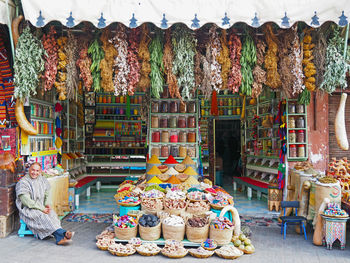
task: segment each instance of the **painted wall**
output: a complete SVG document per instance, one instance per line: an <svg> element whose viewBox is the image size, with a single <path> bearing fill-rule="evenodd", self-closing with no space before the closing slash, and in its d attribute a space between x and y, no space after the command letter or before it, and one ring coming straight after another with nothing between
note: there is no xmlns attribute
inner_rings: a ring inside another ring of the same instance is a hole
<svg viewBox="0 0 350 263"><path fill-rule="evenodd" d="M326 171L329 157L329 136L328 113L328 94L323 93L319 92L313 92L311 98L311 102L307 109L308 135L308 150L309 160L313 165L315 169L321 171Z"/></svg>

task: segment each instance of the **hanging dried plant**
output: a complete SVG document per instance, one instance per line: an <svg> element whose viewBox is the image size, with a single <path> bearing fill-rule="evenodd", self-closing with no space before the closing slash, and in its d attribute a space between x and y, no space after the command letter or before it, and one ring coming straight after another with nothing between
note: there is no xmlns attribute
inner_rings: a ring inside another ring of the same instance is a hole
<svg viewBox="0 0 350 263"><path fill-rule="evenodd" d="M69 31L68 33L68 37L67 44L65 47L65 52L67 56L68 63L66 68L67 72L67 79L66 83L67 95L67 99L71 101L74 97L78 88L79 75L76 66L76 62L78 58L79 55L78 50L77 40L73 33Z"/></svg>
<svg viewBox="0 0 350 263"><path fill-rule="evenodd" d="M310 33L310 30L307 31L303 33L305 33L302 44L303 52L303 60L302 62L304 66L303 71L304 69L304 76L305 74L304 83L305 87L310 91L314 91L316 89L316 85L315 84L316 80L314 76L317 73L315 65L313 62L314 57L313 55L313 51L315 46L316 45L312 43L312 37Z"/></svg>
<svg viewBox="0 0 350 263"><path fill-rule="evenodd" d="M196 47L197 41L195 37L193 32L184 25L178 24L173 32L173 36L172 40L174 56L173 67L173 74L177 77L178 85L182 90L181 92L183 99L190 99L196 88L195 84L194 71L194 57L196 53Z"/></svg>
<svg viewBox="0 0 350 263"><path fill-rule="evenodd" d="M279 89L282 85L281 81L280 76L277 70L278 60L278 41L277 39L273 33L271 24L267 24L264 29L265 37L268 47L268 49L266 53L265 58L264 64L267 72L267 76L266 85L273 89Z"/></svg>
<svg viewBox="0 0 350 263"><path fill-rule="evenodd" d="M255 66L257 58L256 55L256 49L255 44L252 38L249 33L248 33L245 38L242 47L242 52L240 61L241 65L242 82L240 88L240 93L244 94L245 95L251 96L252 90L252 85L254 80L253 77L253 69Z"/></svg>
<svg viewBox="0 0 350 263"><path fill-rule="evenodd" d="M137 28L135 28L130 30L129 37L128 41L129 39L128 51L127 60L130 67L130 70L128 76L128 80L129 84L128 89L128 93L131 97L132 96L136 90L137 85L140 79L140 65L138 55L139 42L140 30Z"/></svg>
<svg viewBox="0 0 350 263"><path fill-rule="evenodd" d="M49 30L48 34L44 34L41 41L46 53L44 56L45 62L45 69L44 73L42 77L44 82L44 90L46 91L51 90L52 86L53 86L55 81L57 72L58 56L58 46L55 37L56 32L53 26L51 26Z"/></svg>
<svg viewBox="0 0 350 263"><path fill-rule="evenodd" d="M76 62L76 64L79 68L80 72L79 76L83 81L86 91L90 91L91 87L92 87L93 81L90 69L92 63L91 59L88 55L89 37L82 37L79 42L79 43L81 47L79 54L79 58Z"/></svg>
<svg viewBox="0 0 350 263"><path fill-rule="evenodd" d="M201 57L201 62L203 69L203 76L201 85L200 89L202 94L204 95L207 100L210 98L213 90L213 88L211 84L211 75L210 58L211 60L210 51L210 47L208 44L206 51L206 56L200 55Z"/></svg>
<svg viewBox="0 0 350 263"><path fill-rule="evenodd" d="M138 87L144 91L146 91L150 86L150 80L149 75L151 71L150 60L150 55L148 47L151 40L148 29L147 24L143 24L141 27L141 39L138 52L138 55L141 61L140 80L138 84Z"/></svg>
<svg viewBox="0 0 350 263"><path fill-rule="evenodd" d="M256 51L257 61L256 65L253 70L254 84L253 82L252 89L252 96L253 98L257 98L261 93L263 88L263 85L266 81L266 71L263 69L264 57L266 50L266 46L267 48L265 41L261 38L257 38L256 43Z"/></svg>
<svg viewBox="0 0 350 263"><path fill-rule="evenodd" d="M57 39L57 43L59 47L58 52L59 61L57 69L58 70L58 74L56 76L56 81L54 85L55 85L56 89L59 94L59 100L66 100L66 96L67 92L66 87L67 74L66 69L68 63L68 59L66 54L65 53L65 48L67 41L67 37L66 37L61 36L63 37L61 37Z"/></svg>
<svg viewBox="0 0 350 263"><path fill-rule="evenodd" d="M104 29L100 38L100 39L102 43L102 48L104 52L104 57L101 61L100 63L101 75L101 85L102 89L106 92L113 92L114 90L113 79L113 67L114 61L117 55L118 55L117 51L111 42L109 41L110 37L110 32L108 29Z"/></svg>
<svg viewBox="0 0 350 263"><path fill-rule="evenodd" d="M151 85L151 92L154 98L160 98L160 93L164 92L163 91L164 80L163 77L164 72L163 57L163 36L161 31L157 29L156 30L156 34L149 46L150 56L151 71L150 75Z"/></svg>
<svg viewBox="0 0 350 263"><path fill-rule="evenodd" d="M114 92L115 96L126 95L128 91L128 75L130 71L130 67L127 62L128 46L127 40L127 36L125 32L125 26L119 23L117 27L116 34L111 40L116 49L118 54L114 61L114 80L113 78L114 86Z"/></svg>
<svg viewBox="0 0 350 263"><path fill-rule="evenodd" d="M222 32L220 39L221 45L221 50L220 54L217 59L218 61L221 65L221 71L222 85L222 89L227 89L228 77L231 67L231 63L229 55L230 55L227 43L227 34L225 29L223 29Z"/></svg>
<svg viewBox="0 0 350 263"><path fill-rule="evenodd" d="M239 92L239 88L241 85L242 78L241 71L241 63L240 65L241 51L242 45L240 40L238 36L232 32L231 33L229 37L229 45L230 55L231 65L232 65L228 80L228 89L232 91L232 93L236 93Z"/></svg>
<svg viewBox="0 0 350 263"><path fill-rule="evenodd" d="M315 77L316 81L316 87L320 87L323 81L323 78L325 70L326 49L327 47L327 38L324 29L324 25L323 27L319 28L315 34L314 35L315 43L315 47L313 51L314 61L315 66L317 69Z"/></svg>
<svg viewBox="0 0 350 263"><path fill-rule="evenodd" d="M210 57L211 77L211 84L214 90L218 91L219 92L222 87L221 66L218 61L217 58L218 58L221 51L221 45L219 37L217 30L218 27L214 24L209 30L209 34L210 40L207 45L210 45L210 54L209 52Z"/></svg>
<svg viewBox="0 0 350 263"><path fill-rule="evenodd" d="M104 57L104 52L100 44L98 36L96 34L95 38L90 45L88 49L88 53L92 59L92 63L90 68L92 77L93 79L93 87L95 92L100 92L101 88L101 80L100 63L101 61Z"/></svg>
<svg viewBox="0 0 350 263"><path fill-rule="evenodd" d="M171 36L171 29L168 29L165 33L165 41L163 59L164 71L167 77L167 82L170 96L173 98L175 97L179 98L182 103L184 101L183 100L180 93L179 88L177 84L176 76L173 74L172 69L173 57L174 57L172 49Z"/></svg>

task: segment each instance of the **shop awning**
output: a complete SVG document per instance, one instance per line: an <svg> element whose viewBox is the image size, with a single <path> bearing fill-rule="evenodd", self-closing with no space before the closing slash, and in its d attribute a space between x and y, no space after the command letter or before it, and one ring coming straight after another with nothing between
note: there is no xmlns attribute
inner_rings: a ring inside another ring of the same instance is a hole
<svg viewBox="0 0 350 263"><path fill-rule="evenodd" d="M15 13L15 6L11 0L8 1L8 9L7 6L7 1L5 0L0 0L0 23L3 24L9 24L9 21L12 21L13 18Z"/></svg>
<svg viewBox="0 0 350 263"><path fill-rule="evenodd" d="M296 22L302 21L313 27L317 27L330 20L341 26L346 26L350 13L350 0L344 0L222 0L60 0L56 1L38 0L22 0L25 18L38 27L42 27L51 21L58 21L68 27L73 27L84 21L88 21L99 28L103 28L114 22L120 22L131 28L139 26L146 22L150 22L161 28L165 29L176 23L185 23L189 28L196 29L208 23L214 23L223 28L227 28L238 22L243 22L256 28L267 22L274 22L282 28L288 28Z"/></svg>

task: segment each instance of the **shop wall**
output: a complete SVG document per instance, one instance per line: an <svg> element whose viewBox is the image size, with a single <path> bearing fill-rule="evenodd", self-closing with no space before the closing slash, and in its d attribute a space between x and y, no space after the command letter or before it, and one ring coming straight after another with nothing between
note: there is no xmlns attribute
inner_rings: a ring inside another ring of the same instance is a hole
<svg viewBox="0 0 350 263"><path fill-rule="evenodd" d="M329 97L329 158L336 157L337 159L345 157L349 157L349 152L341 149L339 147L336 140L335 133L334 123L335 121L336 113L338 109L341 96L341 93L336 93ZM350 115L350 108L349 97L350 95L347 91L348 95L348 98L345 107L345 122L348 140L350 141L350 123L349 119Z"/></svg>
<svg viewBox="0 0 350 263"><path fill-rule="evenodd" d="M319 92L313 92L311 96L311 102L307 109L308 127L308 150L309 160L313 165L315 169L321 171L326 171L329 157L329 135L330 137L329 129L328 120L332 120L329 117L329 109L328 111L329 103L328 105L329 98L328 94L323 93Z"/></svg>

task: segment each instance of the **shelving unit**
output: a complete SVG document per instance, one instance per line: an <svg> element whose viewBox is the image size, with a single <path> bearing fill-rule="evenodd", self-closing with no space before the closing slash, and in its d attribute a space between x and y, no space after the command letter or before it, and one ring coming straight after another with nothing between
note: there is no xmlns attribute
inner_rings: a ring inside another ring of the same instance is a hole
<svg viewBox="0 0 350 263"><path fill-rule="evenodd" d="M287 157L288 161L304 161L308 159L308 146L307 123L307 106L305 105L298 104L296 100L286 100L286 112L287 134ZM295 140L290 137L293 137L294 135L291 135L291 131L295 131ZM292 148L296 149L295 154L290 152Z"/></svg>
<svg viewBox="0 0 350 263"><path fill-rule="evenodd" d="M214 118L216 119L240 119L242 105L240 96L237 94L219 94L218 96L217 94L218 107L219 115ZM205 99L205 97L201 95L199 95L200 105L200 113L201 119L203 118L207 118L214 117L210 113L210 107L211 109L210 101Z"/></svg>
<svg viewBox="0 0 350 263"><path fill-rule="evenodd" d="M156 154L160 159L164 160L170 155L180 160L189 155L192 159L197 160L199 152L199 146L198 142L199 138L198 125L198 117L199 107L196 99L198 98L184 101L186 108L180 106L180 101L177 99L171 99L166 95L159 99L152 98L151 102L149 115L151 127L150 126L148 135L149 141L149 155ZM182 125L178 125L181 120Z"/></svg>

